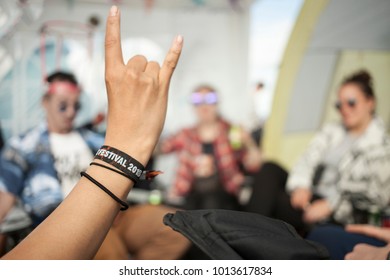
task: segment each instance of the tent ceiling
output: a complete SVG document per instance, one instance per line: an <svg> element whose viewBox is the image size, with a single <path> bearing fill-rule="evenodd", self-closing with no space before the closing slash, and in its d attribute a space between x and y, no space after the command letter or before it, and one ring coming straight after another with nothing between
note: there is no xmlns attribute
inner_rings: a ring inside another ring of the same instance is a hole
<svg viewBox="0 0 390 280"><path fill-rule="evenodd" d="M254 0L140 0L136 1L132 0L80 0L77 2L81 2L93 4L109 5L113 4L130 6L139 8L143 8L147 5L157 8L168 8L191 9L198 8L225 9L230 9L236 7L245 7L251 4ZM72 0L67 0L71 3L75 1Z"/></svg>
<svg viewBox="0 0 390 280"><path fill-rule="evenodd" d="M325 104L327 100L331 84L337 64L343 51L390 51L390 1L386 0L330 0L313 31L311 39L302 61L293 90L288 116L285 127L286 132L314 131L319 128L324 117ZM305 108L306 118L301 117L301 108Z"/></svg>
<svg viewBox="0 0 390 280"><path fill-rule="evenodd" d="M329 2L327 7L320 19L313 35L309 48L314 49L360 49L383 50L390 50L390 5L388 0L376 0L372 1L362 0L342 0L334 1Z"/></svg>

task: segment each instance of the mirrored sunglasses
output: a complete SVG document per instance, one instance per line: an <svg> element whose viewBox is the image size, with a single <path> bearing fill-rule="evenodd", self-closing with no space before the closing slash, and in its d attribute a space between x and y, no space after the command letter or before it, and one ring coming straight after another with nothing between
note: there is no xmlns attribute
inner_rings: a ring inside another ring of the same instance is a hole
<svg viewBox="0 0 390 280"><path fill-rule="evenodd" d="M72 104L64 103L60 103L58 108L59 112L66 112L69 107L73 107L74 111L77 112L81 109L81 104L79 102Z"/></svg>
<svg viewBox="0 0 390 280"><path fill-rule="evenodd" d="M349 99L345 102L344 103L340 101L341 100L336 101L335 106L336 109L340 111L341 110L343 106L348 106L350 108L354 108L357 104L357 103L356 99L352 98Z"/></svg>
<svg viewBox="0 0 390 280"><path fill-rule="evenodd" d="M204 93L200 93L196 92L191 94L191 102L192 104L198 106L196 105L208 104L210 105L215 104L218 102L218 98L216 93L214 92Z"/></svg>

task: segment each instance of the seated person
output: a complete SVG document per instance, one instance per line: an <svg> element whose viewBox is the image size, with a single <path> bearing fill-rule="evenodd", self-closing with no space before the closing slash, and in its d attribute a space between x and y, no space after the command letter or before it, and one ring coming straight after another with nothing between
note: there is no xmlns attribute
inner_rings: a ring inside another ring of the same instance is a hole
<svg viewBox="0 0 390 280"><path fill-rule="evenodd" d="M266 163L254 179L254 189L246 210L283 220L291 224L303 235L315 224L325 222L334 222L340 224L346 224L355 223L354 216L354 206L367 209L373 205L381 208L388 205L390 197L390 141L386 131L386 127L381 119L375 115L375 109L376 101L370 74L365 71L360 71L346 78L342 83L339 89L336 107L341 117L341 123L328 124L317 134L305 152L294 166L289 174L275 163Z"/></svg>
<svg viewBox="0 0 390 280"><path fill-rule="evenodd" d="M260 150L249 134L240 127L234 126L222 118L218 111L219 98L215 89L207 85L200 85L191 94L191 101L197 117L197 123L192 127L182 129L174 135L161 141L156 154L177 152L179 164L171 195L185 198L184 208L189 209L208 209L215 208L236 210L240 209L238 198L239 193L244 181L244 174L241 167L248 171L257 171L260 165Z"/></svg>

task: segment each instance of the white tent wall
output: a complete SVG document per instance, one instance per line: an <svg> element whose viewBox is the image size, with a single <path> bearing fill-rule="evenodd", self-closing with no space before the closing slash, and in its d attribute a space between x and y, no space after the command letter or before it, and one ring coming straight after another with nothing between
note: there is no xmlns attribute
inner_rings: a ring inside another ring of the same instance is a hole
<svg viewBox="0 0 390 280"><path fill-rule="evenodd" d="M234 10L227 1L205 1L204 6L196 6L190 1L156 1L155 6L147 13L139 1L121 1L122 23L122 39L146 38L155 44L162 51L152 58L161 61L172 40L176 34L182 34L185 39L185 46L180 63L172 81L170 101L165 133L171 133L180 128L193 122L192 109L188 102L188 96L194 86L200 83L208 83L213 85L219 90L221 97L221 113L234 123L247 124L250 117L249 106L248 63L249 9L252 1L240 1L240 10ZM43 23L52 20L65 20L86 23L93 14L102 20L94 35L93 60L90 61L87 53L74 55L69 66L77 75L81 81L88 97L92 97L88 103L91 108L84 113L84 119L91 117L105 106L105 92L103 80L103 43L105 19L109 9L108 1L69 1L53 0L44 2L41 16L33 22L20 23L6 42L2 41L2 45L14 59L19 61L12 70L12 78L7 88L11 91L2 99L12 100L12 113L8 116L1 116L4 128L8 129L8 136L14 135L36 124L42 117L39 101L42 91L33 92L33 100L25 98L32 93L27 89L36 88L39 81L29 79L28 61L33 53L40 49L39 31ZM133 46L130 52L124 51L124 55L135 55L131 52L143 52L139 47ZM85 40L78 40L79 45L86 46ZM148 52L143 54L149 58ZM34 69L35 73L41 69ZM48 36L47 40L53 39Z"/></svg>

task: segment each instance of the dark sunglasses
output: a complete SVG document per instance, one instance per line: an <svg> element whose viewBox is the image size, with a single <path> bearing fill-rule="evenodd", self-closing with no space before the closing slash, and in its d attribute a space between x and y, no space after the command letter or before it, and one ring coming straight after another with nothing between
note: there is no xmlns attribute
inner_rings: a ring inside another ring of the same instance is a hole
<svg viewBox="0 0 390 280"><path fill-rule="evenodd" d="M356 99L352 98L348 99L345 103L344 101L344 104L340 101L336 101L335 106L336 109L340 111L345 104L346 106L347 104L349 108L353 108L355 107L357 103Z"/></svg>
<svg viewBox="0 0 390 280"><path fill-rule="evenodd" d="M77 112L81 109L81 104L78 102L74 104L73 105L65 103L60 103L58 109L61 112L66 112L68 108L69 107L73 107L74 111Z"/></svg>
<svg viewBox="0 0 390 280"><path fill-rule="evenodd" d="M191 94L191 102L192 104L198 106L196 105L208 104L210 105L215 104L218 102L218 98L216 93L214 92L204 93L200 93L196 92Z"/></svg>

